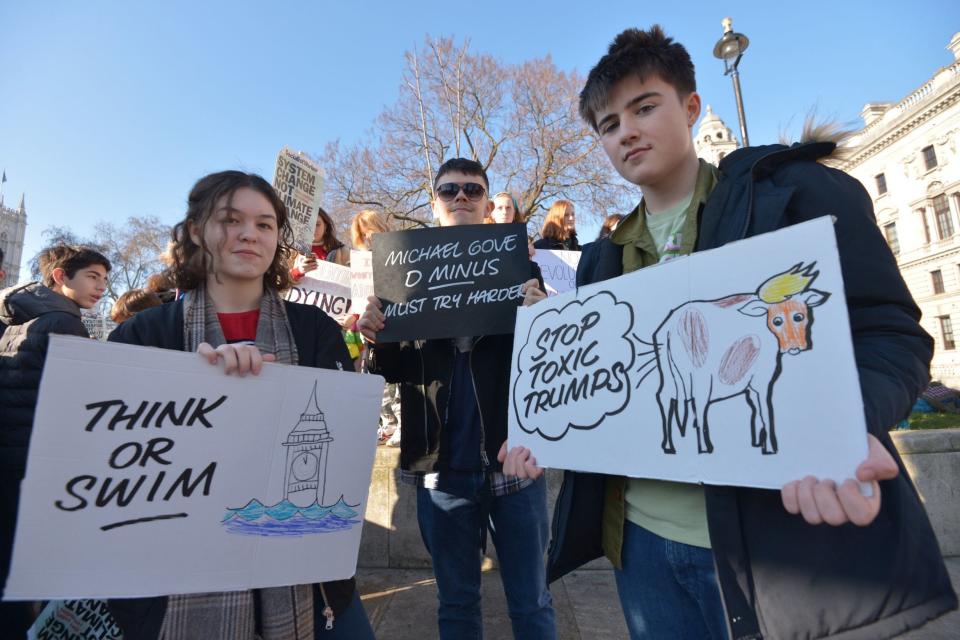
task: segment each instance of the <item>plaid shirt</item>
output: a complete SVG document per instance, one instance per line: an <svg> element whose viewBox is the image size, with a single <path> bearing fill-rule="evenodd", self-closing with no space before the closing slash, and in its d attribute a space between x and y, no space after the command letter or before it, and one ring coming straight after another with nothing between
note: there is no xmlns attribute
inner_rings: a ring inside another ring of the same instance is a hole
<svg viewBox="0 0 960 640"><path fill-rule="evenodd" d="M492 495L498 497L513 494L531 485L534 481L530 479L521 479L515 476L507 476L497 471L487 472ZM432 489L437 488L440 472L426 473L401 470L401 483Z"/></svg>

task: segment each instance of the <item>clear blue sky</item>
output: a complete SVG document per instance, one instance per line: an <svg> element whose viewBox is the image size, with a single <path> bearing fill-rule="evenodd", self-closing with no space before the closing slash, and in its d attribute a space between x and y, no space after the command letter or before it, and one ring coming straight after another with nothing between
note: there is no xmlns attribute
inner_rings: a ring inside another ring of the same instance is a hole
<svg viewBox="0 0 960 640"><path fill-rule="evenodd" d="M559 67L587 72L620 29L660 23L692 52L702 98L737 132L732 89L712 51L724 16L733 16L735 29L748 35L752 43L740 66L751 142L775 142L781 131L796 132L808 110L855 125L865 101L897 101L953 59L944 47L960 26L960 3L953 0L758 2L495 1L482 4L416 1L336 2L101 2L0 2L0 168L6 170L5 201L15 206L25 191L28 220L25 260L40 249L42 229L64 224L85 235L96 220L122 220L131 215L155 215L168 222L179 220L189 188L197 178L212 171L235 167L271 176L277 151L284 145L318 153L329 140L355 141L368 134L378 112L397 98L404 51L422 43L425 35L469 38L473 48L512 63L550 54Z"/></svg>

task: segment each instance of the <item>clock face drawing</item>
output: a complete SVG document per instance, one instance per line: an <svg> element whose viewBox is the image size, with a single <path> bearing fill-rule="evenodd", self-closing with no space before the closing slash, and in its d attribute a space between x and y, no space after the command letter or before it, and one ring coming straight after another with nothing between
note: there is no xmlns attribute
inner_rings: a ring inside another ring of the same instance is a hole
<svg viewBox="0 0 960 640"><path fill-rule="evenodd" d="M291 468L294 477L299 481L307 481L315 478L317 474L319 463L318 458L310 452L305 451L298 454L292 462Z"/></svg>

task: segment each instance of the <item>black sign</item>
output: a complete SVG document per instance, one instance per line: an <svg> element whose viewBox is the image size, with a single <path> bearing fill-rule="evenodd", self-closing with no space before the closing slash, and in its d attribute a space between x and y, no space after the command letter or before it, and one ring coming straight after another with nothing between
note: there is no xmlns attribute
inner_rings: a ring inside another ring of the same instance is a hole
<svg viewBox="0 0 960 640"><path fill-rule="evenodd" d="M525 226L520 224L487 224L448 227L375 234L372 238L374 293L382 301L385 328L378 333L378 342L393 342L405 340L513 333L517 308L522 300L521 285L531 277Z"/></svg>

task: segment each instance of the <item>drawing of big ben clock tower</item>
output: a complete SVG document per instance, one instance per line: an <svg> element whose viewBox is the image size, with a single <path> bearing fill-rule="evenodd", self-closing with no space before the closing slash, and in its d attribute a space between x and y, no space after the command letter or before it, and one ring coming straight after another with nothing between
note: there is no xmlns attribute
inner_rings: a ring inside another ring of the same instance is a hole
<svg viewBox="0 0 960 640"><path fill-rule="evenodd" d="M298 507L307 507L315 503L323 505L329 444L334 441L327 428L323 413L320 409L317 402L315 381L310 399L296 426L288 435L283 445L287 448L285 484L285 498Z"/></svg>

